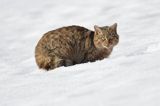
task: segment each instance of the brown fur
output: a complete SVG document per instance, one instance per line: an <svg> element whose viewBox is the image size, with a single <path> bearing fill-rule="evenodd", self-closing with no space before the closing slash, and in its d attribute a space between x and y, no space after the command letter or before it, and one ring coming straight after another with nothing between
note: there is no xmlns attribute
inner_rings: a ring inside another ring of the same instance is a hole
<svg viewBox="0 0 160 106"><path fill-rule="evenodd" d="M97 60L101 60L109 56L112 51L113 47L118 43L119 39L119 37L116 31L117 24L115 24L111 26L99 27L95 25L94 27L96 31L92 31L83 27L77 26L72 26L64 27L51 31L47 32L40 40L37 45L35 49L35 54L36 62L39 67L40 68L48 70L56 68L62 66L68 66L76 64L84 63L89 62L93 62Z"/></svg>

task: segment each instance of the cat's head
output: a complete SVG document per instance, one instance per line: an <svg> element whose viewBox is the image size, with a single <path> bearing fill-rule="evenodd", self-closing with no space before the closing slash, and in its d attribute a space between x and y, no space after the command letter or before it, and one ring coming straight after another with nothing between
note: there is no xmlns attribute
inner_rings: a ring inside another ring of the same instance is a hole
<svg viewBox="0 0 160 106"><path fill-rule="evenodd" d="M119 35L117 33L117 23L114 24L110 26L98 27L100 26L95 25L94 27L95 31L94 36L94 43L97 49L98 48L108 48L113 47L118 44L119 40Z"/></svg>

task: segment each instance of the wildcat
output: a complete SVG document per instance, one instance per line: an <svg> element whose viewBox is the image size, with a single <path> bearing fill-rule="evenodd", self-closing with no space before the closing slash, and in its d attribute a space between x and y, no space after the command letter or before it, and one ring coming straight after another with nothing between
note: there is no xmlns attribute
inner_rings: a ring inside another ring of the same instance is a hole
<svg viewBox="0 0 160 106"><path fill-rule="evenodd" d="M44 35L39 41L35 49L35 56L36 62L39 67L40 68L44 69L49 70L62 66L68 66L83 63L89 62L93 62L97 60L101 60L107 57L111 54L112 51L114 46L118 44L119 40L119 36L117 33L117 23L114 24L110 26L108 26L100 27L96 25L94 27L95 31L92 31L86 28L79 26L74 26L76 25L64 27L54 30L48 32L44 34Z"/></svg>

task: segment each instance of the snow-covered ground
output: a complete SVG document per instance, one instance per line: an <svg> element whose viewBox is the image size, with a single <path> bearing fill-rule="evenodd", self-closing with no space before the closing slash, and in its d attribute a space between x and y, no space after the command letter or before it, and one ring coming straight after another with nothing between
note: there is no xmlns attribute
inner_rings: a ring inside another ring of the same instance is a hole
<svg viewBox="0 0 160 106"><path fill-rule="evenodd" d="M159 106L160 104L160 0L81 0L1 0L0 3L0 106ZM95 62L77 65L69 67L61 67L49 72L39 70L35 63L34 56L34 50L36 45L42 34L50 30L63 26L76 24L84 26L90 29L96 24L100 26L113 24L114 22L118 22L118 32L120 36L120 42L114 49L110 58Z"/></svg>

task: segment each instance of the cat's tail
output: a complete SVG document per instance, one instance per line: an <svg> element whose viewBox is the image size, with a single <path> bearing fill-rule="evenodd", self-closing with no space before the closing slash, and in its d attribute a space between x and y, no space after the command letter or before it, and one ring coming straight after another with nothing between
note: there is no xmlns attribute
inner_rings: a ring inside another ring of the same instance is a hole
<svg viewBox="0 0 160 106"><path fill-rule="evenodd" d="M35 59L37 64L40 69L42 69L49 70L54 69L61 66L64 66L64 60L57 57L58 56L52 55L54 56L49 56L48 53L44 52L42 52L44 51L40 49L40 50L36 48L35 53Z"/></svg>
<svg viewBox="0 0 160 106"><path fill-rule="evenodd" d="M51 58L42 54L42 53L36 51L35 54L35 59L37 64L40 69L42 68L43 69L49 70L51 67Z"/></svg>

